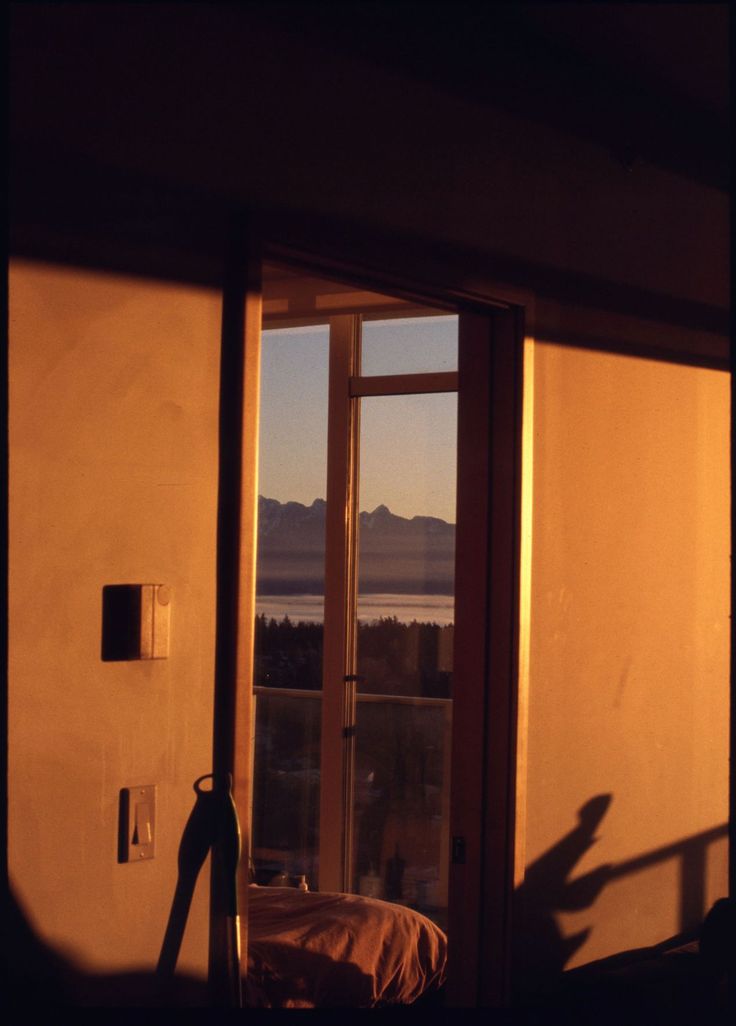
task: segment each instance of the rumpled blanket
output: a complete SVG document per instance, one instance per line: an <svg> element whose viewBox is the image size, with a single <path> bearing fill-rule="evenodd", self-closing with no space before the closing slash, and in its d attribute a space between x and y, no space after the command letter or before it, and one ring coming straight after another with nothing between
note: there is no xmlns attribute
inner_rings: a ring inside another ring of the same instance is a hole
<svg viewBox="0 0 736 1026"><path fill-rule="evenodd" d="M291 887L264 887L250 884L248 896L248 1003L269 1007L353 1007L364 1008L406 1004L441 986L446 976L447 937L430 919L407 907L358 895L338 893L301 892Z"/></svg>

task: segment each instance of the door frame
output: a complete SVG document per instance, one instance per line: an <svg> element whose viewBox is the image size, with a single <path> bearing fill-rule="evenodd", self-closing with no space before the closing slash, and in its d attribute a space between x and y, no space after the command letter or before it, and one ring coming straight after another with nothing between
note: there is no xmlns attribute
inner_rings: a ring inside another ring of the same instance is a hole
<svg viewBox="0 0 736 1026"><path fill-rule="evenodd" d="M500 1007L510 1002L513 895L523 869L524 722L524 609L528 560L521 557L528 544L528 526L522 515L522 441L524 400L525 332L533 306L532 296L500 287L498 296L479 302L477 294L466 299L415 283L400 282L303 252L264 242L259 248L257 263L274 262L460 314L460 360L458 374L458 461L455 655L450 834L453 839L449 886L449 952L447 1002L448 1007ZM231 708L241 711L235 716L232 759L237 805L242 817L249 813L252 776L252 645L247 653L248 627L241 640ZM255 614L254 572L257 499L257 424L252 410L241 419L249 440L243 448L243 478L249 482L240 519L243 526L240 616L252 621ZM246 366L257 368L260 354L261 304L252 291L245 313ZM248 877L241 861L241 893Z"/></svg>
<svg viewBox="0 0 736 1026"><path fill-rule="evenodd" d="M526 706L519 696L525 691L522 624L521 598L528 598L528 589L522 589L522 536L529 537L522 519L522 414L524 399L524 310L512 307L461 317L458 411L458 480L456 546L456 611L453 686L454 695L451 794L450 936L447 999L451 1007L504 1007L510 1001L513 894L523 872L523 784L525 772L520 714Z"/></svg>

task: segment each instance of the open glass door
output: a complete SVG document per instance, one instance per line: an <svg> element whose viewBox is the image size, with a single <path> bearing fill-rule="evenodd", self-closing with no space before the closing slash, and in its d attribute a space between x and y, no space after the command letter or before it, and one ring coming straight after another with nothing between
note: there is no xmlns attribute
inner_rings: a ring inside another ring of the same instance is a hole
<svg viewBox="0 0 736 1026"><path fill-rule="evenodd" d="M256 880L294 884L303 875L312 889L352 891L409 904L446 925L448 860L455 497L457 317L368 293L355 293L330 283L327 298L333 309L318 321L313 312L321 284L285 276L279 314L270 317L266 291L262 340L259 531L255 673L256 715L253 828Z"/></svg>
<svg viewBox="0 0 736 1026"><path fill-rule="evenodd" d="M517 863L517 695L523 639L520 624L520 531L523 317L522 309L504 304L457 314L318 278L292 268L263 267L263 377L261 383L260 507L254 690L256 709L252 856L256 882L296 885L302 876L311 890L358 892L408 904L433 918L451 937L446 1000L453 1006L498 1005L507 1000L510 973L512 897Z"/></svg>
<svg viewBox="0 0 736 1026"><path fill-rule="evenodd" d="M362 322L361 376L352 383L353 401L359 403L357 557L355 618L355 735L346 756L352 759L352 795L346 821L349 836L349 889L415 907L446 928L448 866L454 591L457 396L452 389L457 359L457 318L452 315Z"/></svg>

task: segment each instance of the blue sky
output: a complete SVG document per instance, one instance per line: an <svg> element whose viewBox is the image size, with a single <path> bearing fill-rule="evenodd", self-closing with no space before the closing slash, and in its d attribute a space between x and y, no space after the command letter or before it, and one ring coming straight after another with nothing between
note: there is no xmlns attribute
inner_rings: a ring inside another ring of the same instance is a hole
<svg viewBox="0 0 736 1026"><path fill-rule="evenodd" d="M327 327L264 331L262 352L259 493L282 501L295 500L306 504L325 496L326 466L328 348ZM400 516L429 515L455 522L456 395L450 394L374 397L361 400L361 468L360 509L371 510L383 503ZM451 370L456 343L456 319L442 317L402 322L368 323L365 330L364 373Z"/></svg>

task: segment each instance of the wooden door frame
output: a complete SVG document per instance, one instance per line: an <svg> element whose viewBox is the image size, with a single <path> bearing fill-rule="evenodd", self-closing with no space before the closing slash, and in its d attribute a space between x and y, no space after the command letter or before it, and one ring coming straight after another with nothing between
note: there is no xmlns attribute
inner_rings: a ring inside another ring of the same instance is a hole
<svg viewBox="0 0 736 1026"><path fill-rule="evenodd" d="M348 383L358 368L358 318L350 313L329 317L329 357L324 608L320 810L319 817L319 885L322 890L339 891L348 890L348 855L351 839L346 829L346 815L352 795L352 759L347 757L344 746L353 744L355 682L347 680L354 672L356 582L355 578L357 534L356 527L358 484L357 441L359 412L349 395ZM324 786L328 777L331 787Z"/></svg>
<svg viewBox="0 0 736 1026"><path fill-rule="evenodd" d="M511 922L514 888L523 859L516 835L520 817L519 726L520 602L522 598L522 411L524 400L524 324L532 298L517 293L466 304L415 283L384 281L347 266L325 265L316 254L293 253L265 243L251 262L250 280L255 280L252 268L270 260L304 268L328 278L336 276L398 295L460 313L460 359L458 377L458 476L455 655L451 803L451 836L455 839L450 874L450 952L447 1003L450 1007L498 1007L508 1004L511 972ZM244 292L245 398L241 413L243 429L250 441L242 449L240 516L240 615L252 621L255 608L255 535L257 504L257 429L258 391L252 379L260 354L260 297ZM237 712L233 729L236 800L241 816L249 808L252 759L252 635L247 623L238 634L238 658L229 707Z"/></svg>
<svg viewBox="0 0 736 1026"><path fill-rule="evenodd" d="M511 308L461 316L458 423L458 487L456 545L456 602L451 807L450 936L447 1004L453 1007L502 1007L508 1004L510 991L513 894L524 852L520 850L517 821L523 822L520 801L523 767L519 765L519 699L521 563L522 550L521 479L524 336L523 309ZM457 938L462 937L462 950L457 950Z"/></svg>
<svg viewBox="0 0 736 1026"><path fill-rule="evenodd" d="M213 724L213 778L220 787L229 775L241 830L241 854L237 884L239 912L241 980L247 972L248 923L247 908L249 872L253 739L253 671L257 513L257 468L259 405L261 297L260 284L260 253L243 228L235 230L223 277L220 361L219 416L215 670ZM226 1004L231 983L232 937L226 926L227 900L220 872L212 872L210 887L209 983L213 1004ZM213 850L213 866L217 865L220 855L216 844Z"/></svg>

